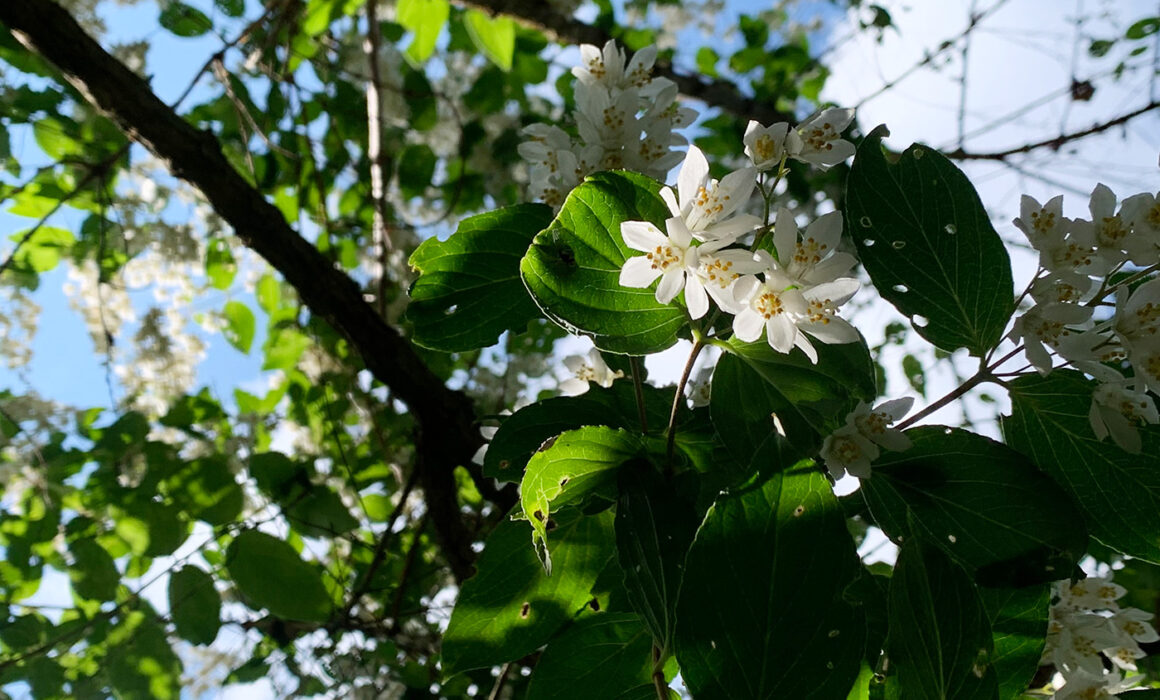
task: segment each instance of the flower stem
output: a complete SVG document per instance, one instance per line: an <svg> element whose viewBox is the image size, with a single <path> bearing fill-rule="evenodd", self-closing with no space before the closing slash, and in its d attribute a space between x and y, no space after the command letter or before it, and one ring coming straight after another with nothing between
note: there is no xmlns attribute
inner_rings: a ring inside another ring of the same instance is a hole
<svg viewBox="0 0 1160 700"><path fill-rule="evenodd" d="M670 696L670 690L664 675L663 666L658 668L661 664L661 649L654 645L652 649L652 656L654 664L654 668L652 676L657 695L657 700L669 700Z"/></svg>
<svg viewBox="0 0 1160 700"><path fill-rule="evenodd" d="M987 381L995 381L994 370L1023 350L1023 346L1019 344L1016 348L992 363L981 362L980 369L956 388L941 398L896 426L897 430L903 430L965 395L976 386Z"/></svg>
<svg viewBox="0 0 1160 700"><path fill-rule="evenodd" d="M643 381L641 375L639 358L631 355L629 358L633 384L641 429L643 435L648 435L648 426L643 393Z"/></svg>
<svg viewBox="0 0 1160 700"><path fill-rule="evenodd" d="M701 351L706 346L703 339L699 338L695 340L691 353L686 363L681 377L676 388L670 414L667 430L666 459L665 474L671 476L676 433L676 422L679 408L684 397L684 389L687 383L696 360Z"/></svg>

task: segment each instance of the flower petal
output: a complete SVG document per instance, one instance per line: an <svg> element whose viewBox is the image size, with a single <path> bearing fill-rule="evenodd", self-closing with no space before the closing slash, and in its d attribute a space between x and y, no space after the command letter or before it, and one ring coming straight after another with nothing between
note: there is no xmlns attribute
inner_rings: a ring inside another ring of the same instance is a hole
<svg viewBox="0 0 1160 700"><path fill-rule="evenodd" d="M652 252L658 245L663 246L669 243L668 238L652 223L641 221L626 221L621 223L621 234L626 244L632 249L644 252Z"/></svg>
<svg viewBox="0 0 1160 700"><path fill-rule="evenodd" d="M688 275L685 287L685 298L690 317L694 320L702 318L707 312L709 307L708 298L705 288L699 279L694 275Z"/></svg>
<svg viewBox="0 0 1160 700"><path fill-rule="evenodd" d="M750 308L746 308L734 317L732 326L736 337L745 342L752 342L760 338L764 325L764 320L760 314Z"/></svg>
<svg viewBox="0 0 1160 700"><path fill-rule="evenodd" d="M645 256L636 256L626 260L620 272L619 283L622 286L636 288L646 288L663 273L660 269L652 265Z"/></svg>
<svg viewBox="0 0 1160 700"><path fill-rule="evenodd" d="M698 147L690 145L678 176L677 189L679 198L682 208L690 206L697 194L698 189L704 184L709 174L709 165L706 158Z"/></svg>
<svg viewBox="0 0 1160 700"><path fill-rule="evenodd" d="M657 289L655 297L658 302L662 304L667 304L671 302L681 290L685 283L685 272L681 269L677 268L673 268L666 271L662 276L661 281Z"/></svg>

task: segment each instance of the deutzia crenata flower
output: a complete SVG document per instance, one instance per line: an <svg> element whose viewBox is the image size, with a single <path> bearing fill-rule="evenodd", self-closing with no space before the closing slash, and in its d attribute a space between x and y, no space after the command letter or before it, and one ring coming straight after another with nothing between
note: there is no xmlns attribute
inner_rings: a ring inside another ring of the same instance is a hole
<svg viewBox="0 0 1160 700"><path fill-rule="evenodd" d="M1097 254L1095 243L1095 232L1092 226L1068 221L1066 225L1055 227L1043 236L1035 247L1040 252L1039 264L1042 269L1052 273L1065 272L1072 272L1085 275L1102 274L1108 269L1109 265L1107 261Z"/></svg>
<svg viewBox="0 0 1160 700"><path fill-rule="evenodd" d="M1040 374L1047 375L1054 366L1048 347L1074 355L1079 355L1075 352L1069 352L1074 339L1080 332L1070 327L1086 323L1092 316L1092 308L1073 304L1051 304L1032 307L1015 321L1008 337L1017 342L1022 341L1027 358Z"/></svg>
<svg viewBox="0 0 1160 700"><path fill-rule="evenodd" d="M1124 251L1129 239L1129 225L1123 218L1115 213L1116 197L1112 190L1101 183L1094 188L1089 201L1089 210L1092 217L1092 221L1077 220L1072 227L1091 227L1090 237L1095 245L1100 256L1107 262L1113 265L1125 261L1128 256Z"/></svg>
<svg viewBox="0 0 1160 700"><path fill-rule="evenodd" d="M708 244L699 247L699 264L694 272L698 280L721 310L733 314L738 313L744 309L744 305L736 300L735 287L743 275L751 275L765 269L766 265L750 251L742 249L731 249L714 251L709 249L715 247Z"/></svg>
<svg viewBox="0 0 1160 700"><path fill-rule="evenodd" d="M572 73L583 86L598 85L609 90L636 88L644 88L652 79L651 74L657 54L657 47L649 46L636 52L626 68L624 52L613 40L608 40L602 50L593 45L587 44L580 45L581 65L572 68Z"/></svg>
<svg viewBox="0 0 1160 700"><path fill-rule="evenodd" d="M645 256L634 256L626 259L618 280L623 287L646 288L659 277L661 281L654 296L660 304L669 304L684 288L687 308L692 319L702 318L708 310L708 296L699 271L701 255L714 252L731 242L726 239L695 246L692 235L681 218L674 216L666 221L667 235L649 222L628 221L621 223L621 232L625 242L632 249L644 252Z"/></svg>
<svg viewBox="0 0 1160 700"><path fill-rule="evenodd" d="M773 240L780 270L796 285L805 287L833 281L849 272L858 263L851 254L835 251L840 241L843 221L841 213L836 211L825 214L810 224L800 238L796 221L788 209L780 208L776 216Z"/></svg>
<svg viewBox="0 0 1160 700"><path fill-rule="evenodd" d="M577 395L585 393L589 387L589 383L595 383L602 387L610 387L614 380L624 376L622 371L614 371L609 368L596 348L592 348L585 356L570 356L563 359L564 364L574 376L559 383L559 389L564 393L570 395Z"/></svg>
<svg viewBox="0 0 1160 700"><path fill-rule="evenodd" d="M903 451L911 447L911 441L902 431L889 428L891 424L899 420L909 412L913 404L913 398L905 397L884 402L872 408L866 402L862 402L846 416L845 424L825 439L819 454L835 481L847 473L860 478L869 478L871 474L871 462L879 456L881 448L896 451Z"/></svg>
<svg viewBox="0 0 1160 700"><path fill-rule="evenodd" d="M842 133L854 119L854 109L831 108L825 110L798 126L796 130L802 141L800 149L790 157L813 164L825 170L843 161L855 154L855 147L851 143L840 138Z"/></svg>
<svg viewBox="0 0 1160 700"><path fill-rule="evenodd" d="M689 384L687 395L692 407L694 408L708 406L711 398L711 377L714 368L711 366L704 366L699 371L697 375Z"/></svg>
<svg viewBox="0 0 1160 700"><path fill-rule="evenodd" d="M828 471L835 480L839 479L847 473L858 478L869 478L871 474L871 462L879 456L880 452L878 447L858 430L854 425L848 423L825 438L820 453Z"/></svg>
<svg viewBox="0 0 1160 700"><path fill-rule="evenodd" d="M1089 413L1089 419L1096 437L1101 440L1110 435L1116 444L1126 451L1135 454L1140 453L1142 444L1137 426L1160 423L1160 415L1151 397L1145 392L1132 390L1125 381L1121 383L1105 383L1097 387L1093 394L1091 407Z"/></svg>
<svg viewBox="0 0 1160 700"><path fill-rule="evenodd" d="M1051 696L1051 700L1117 700L1117 693L1135 684L1124 683L1119 673L1094 675L1082 672L1078 672L1066 677L1066 683Z"/></svg>
<svg viewBox="0 0 1160 700"><path fill-rule="evenodd" d="M1126 245L1131 261L1137 265L1147 267L1160 261L1160 191L1155 195L1148 193L1141 193L1126 198L1121 205L1120 215L1130 226L1132 230Z"/></svg>
<svg viewBox="0 0 1160 700"><path fill-rule="evenodd" d="M676 195L669 187L663 188L660 193L673 216L682 218L689 231L699 240L706 241L723 239L732 242L739 236L760 226L762 222L758 217L747 214L739 214L729 219L731 215L747 203L756 185L756 169L746 168L728 174L719 182L710 178L708 161L698 147L690 146L678 175Z"/></svg>
<svg viewBox="0 0 1160 700"><path fill-rule="evenodd" d="M576 94L577 108L576 116L578 132L585 144L598 144L604 147L606 152L619 152L627 146L631 147L640 141L640 125L637 120L638 95L635 90L626 90L614 96L604 89L598 87Z"/></svg>
<svg viewBox="0 0 1160 700"><path fill-rule="evenodd" d="M1045 305L1059 303L1067 303L1076 304L1086 301L1093 287L1093 281L1091 277L1073 272L1064 271L1049 273L1038 278L1033 283L1030 289L1030 295L1038 304Z"/></svg>
<svg viewBox="0 0 1160 700"><path fill-rule="evenodd" d="M1118 291L1112 327L1116 337L1126 351L1128 359L1139 378L1151 391L1160 391L1160 279L1154 279L1141 285L1131 294L1122 286Z"/></svg>
<svg viewBox="0 0 1160 700"><path fill-rule="evenodd" d="M801 137L796 130L791 130L788 123L780 122L764 128L758 121L750 121L744 135L745 153L758 171L765 171L778 167L784 159L800 151L803 144Z"/></svg>
<svg viewBox="0 0 1160 700"><path fill-rule="evenodd" d="M735 315L732 326L736 337L745 342L753 342L759 339L764 332L771 347L781 353L788 353L797 345L816 363L816 353L806 338L797 328L796 321L805 314L808 306L800 290L792 288L790 280L784 277L776 268L770 267L763 274L763 281L759 281L755 276L746 276L736 282L735 295L738 302L743 305L743 309Z"/></svg>
<svg viewBox="0 0 1160 700"><path fill-rule="evenodd" d="M1043 241L1049 238L1062 238L1065 234L1069 221L1062 216L1062 208L1063 196L1059 195L1051 199L1047 203L1042 205L1032 197L1023 194L1021 199L1020 216L1013 222L1025 235L1033 248L1040 250Z"/></svg>
<svg viewBox="0 0 1160 700"><path fill-rule="evenodd" d="M914 401L913 396L886 401L872 408L865 402L860 402L857 408L847 416L847 423L851 423L866 437L881 447L894 451L903 451L909 449L912 445L911 441L902 431L889 428L891 424L903 418L912 408Z"/></svg>

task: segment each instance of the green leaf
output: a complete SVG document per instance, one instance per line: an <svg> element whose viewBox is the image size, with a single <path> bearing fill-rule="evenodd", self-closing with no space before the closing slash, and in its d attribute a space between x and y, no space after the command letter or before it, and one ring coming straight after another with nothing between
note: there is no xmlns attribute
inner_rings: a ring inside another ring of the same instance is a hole
<svg viewBox="0 0 1160 700"><path fill-rule="evenodd" d="M447 675L519 659L543 645L593 598L591 590L599 574L613 557L612 513L606 512L588 517L573 509L556 518L557 528L552 532L555 572L548 577L528 542L526 523L506 519L491 533L477 563L477 574L463 583L442 643L442 666Z"/></svg>
<svg viewBox="0 0 1160 700"><path fill-rule="evenodd" d="M309 37L317 37L326 31L335 15L341 11L342 0L308 0L302 26L302 32Z"/></svg>
<svg viewBox="0 0 1160 700"><path fill-rule="evenodd" d="M708 77L717 77L718 73L716 66L720 58L718 54L712 47L706 46L701 46L696 53L696 63L699 72Z"/></svg>
<svg viewBox="0 0 1160 700"><path fill-rule="evenodd" d="M1160 31L1160 17L1148 17L1137 21L1128 28L1125 33L1125 37L1129 39L1136 40L1145 38Z"/></svg>
<svg viewBox="0 0 1160 700"><path fill-rule="evenodd" d="M281 286L278 280L271 274L267 273L261 277L258 281L255 294L259 307L268 314L273 314L279 307L281 303Z"/></svg>
<svg viewBox="0 0 1160 700"><path fill-rule="evenodd" d="M67 253L77 241L71 232L57 227L41 226L25 241L26 232L19 232L9 238L17 243L20 247L12 253L13 267L38 274L53 270L58 264L62 254Z"/></svg>
<svg viewBox="0 0 1160 700"><path fill-rule="evenodd" d="M914 445L904 452L885 452L873 465L873 479L863 480L861 490L877 525L897 542L925 534L966 567L982 585L1024 586L1067 577L1087 549L1087 535L1081 514L1072 506L1065 492L1016 450L988 438L959 429L927 426L906 431ZM912 523L921 528L920 533L911 530Z"/></svg>
<svg viewBox="0 0 1160 700"><path fill-rule="evenodd" d="M902 369L911 387L922 396L926 397L926 380L924 368L919 360L911 354L906 354L902 360Z"/></svg>
<svg viewBox="0 0 1160 700"><path fill-rule="evenodd" d="M32 124L35 141L42 151L51 158L55 160L61 160L71 156L81 156L84 152L84 146L80 143L74 137L78 130L75 122L61 117L47 116L37 120Z"/></svg>
<svg viewBox="0 0 1160 700"><path fill-rule="evenodd" d="M229 245L224 238L213 238L208 243L206 250L206 274L214 288L222 290L228 289L232 283L237 271L237 266Z"/></svg>
<svg viewBox="0 0 1160 700"><path fill-rule="evenodd" d="M1079 507L1093 537L1121 552L1155 563L1160 563L1160 430L1150 426L1140 431L1143 441L1141 454L1129 454L1111 442L1096 440L1088 417L1094 383L1074 370L1055 370L1048 377L1026 376L1009 383L1013 414L1002 422L1006 442L1026 455L1056 481Z"/></svg>
<svg viewBox="0 0 1160 700"><path fill-rule="evenodd" d="M547 544L552 510L594 496L610 501L615 500L616 469L642 450L640 438L623 430L597 425L566 432L547 442L529 460L520 488L521 506L532 527L533 532L532 543L549 574L552 566Z"/></svg>
<svg viewBox="0 0 1160 700"><path fill-rule="evenodd" d="M227 324L223 330L223 334L229 343L243 353L248 354L251 347L256 327L256 322L254 314L246 305L236 301L228 301L225 306L223 311Z"/></svg>
<svg viewBox="0 0 1160 700"><path fill-rule="evenodd" d="M639 432L641 428L635 394L630 380L625 379L608 388L592 387L582 395L550 398L524 407L504 420L492 439L484 458L484 475L503 481L519 481L531 456L544 441L571 429L599 425ZM706 457L705 452L715 449L706 445L706 441L712 442L711 429L706 429L704 418L695 414L682 405L678 412L676 446L677 456L694 462L709 461L713 456ZM658 436L666 429L672 403L672 387L658 388L645 383L642 387L647 422L651 435ZM716 459L714 466L725 468L724 460Z"/></svg>
<svg viewBox="0 0 1160 700"><path fill-rule="evenodd" d="M156 613L150 612L133 611L124 616L124 622L110 632L107 639L109 652L102 665L106 669L116 696L119 700L176 700L180 697L182 682L182 665L172 648L164 630L154 620Z"/></svg>
<svg viewBox="0 0 1160 700"><path fill-rule="evenodd" d="M169 0L164 5L159 17L160 25L175 35L181 37L193 37L200 36L210 31L213 26L212 21L201 11L178 0Z"/></svg>
<svg viewBox="0 0 1160 700"><path fill-rule="evenodd" d="M276 369L289 370L293 368L304 351L311 343L310 338L293 326L285 325L279 325L269 328L263 348L265 358L261 369L266 370Z"/></svg>
<svg viewBox="0 0 1160 700"><path fill-rule="evenodd" d="M651 665L652 637L636 615L621 613L602 613L578 621L552 640L535 666L526 700L589 700L593 698L613 698L651 680Z"/></svg>
<svg viewBox="0 0 1160 700"><path fill-rule="evenodd" d="M784 354L775 351L764 340L747 344L735 340L730 343L735 352L722 355L715 368L710 399L710 410L714 426L725 444L738 460L748 463L764 440L775 433L774 413L792 444L802 449L815 449L820 445L822 436L832 431L860 401L872 401L876 394L873 366L865 342L834 345L816 344L819 360L815 365L799 350Z"/></svg>
<svg viewBox="0 0 1160 700"><path fill-rule="evenodd" d="M294 504L286 509L285 514L292 526L299 532L308 537L334 538L350 531L358 526L358 522L352 515L338 494L324 486L314 485L306 496L296 498Z"/></svg>
<svg viewBox="0 0 1160 700"><path fill-rule="evenodd" d="M997 344L1013 309L1013 285L1009 256L968 178L935 149L920 145L910 146L897 163L888 163L880 143L886 128L880 127L866 137L858 149L847 183L847 222L863 264L880 294L913 322L919 335L947 352L964 346L980 358Z"/></svg>
<svg viewBox="0 0 1160 700"><path fill-rule="evenodd" d="M737 493L723 495L707 514L689 553L678 604L677 657L688 688L697 699L844 698L858 674L863 652L865 628L854 607L843 598L843 590L857 577L859 566L854 544L847 531L842 510L827 481L810 462L792 470L776 473L765 483Z"/></svg>
<svg viewBox="0 0 1160 700"><path fill-rule="evenodd" d="M907 540L899 555L890 586L889 633L885 650L897 675L888 681L897 684L902 698L922 698L926 700L992 700L998 698L998 685L995 672L990 663L993 644L989 622L978 594L967 573L938 548L923 545L919 537Z"/></svg>
<svg viewBox="0 0 1160 700"><path fill-rule="evenodd" d="M330 617L331 599L325 588L318 568L305 562L287 542L257 530L247 530L238 535L230 544L226 553L226 566L238 589L254 609L266 608L273 616L289 620L324 622Z"/></svg>
<svg viewBox="0 0 1160 700"><path fill-rule="evenodd" d="M670 213L659 195L660 184L642 175L621 171L596 173L571 192L552 224L538 235L520 264L525 283L545 315L571 332L590 335L598 348L616 353L640 355L657 352L673 345L687 321L685 310L675 305L658 304L653 290L622 287L619 282L620 270L628 256L637 254L626 246L620 233L620 223L633 220L648 221L661 227Z"/></svg>
<svg viewBox="0 0 1160 700"><path fill-rule="evenodd" d="M225 459L220 456L211 456L180 464L176 470L165 478L166 489L172 498L194 517L213 525L221 525L234 521L240 513L243 506L243 493Z"/></svg>
<svg viewBox="0 0 1160 700"><path fill-rule="evenodd" d="M979 592L991 624L994 647L991 660L998 681L1000 700L1016 700L1022 698L1038 669L1048 629L1050 600L1050 587L1045 585L1020 588L980 588Z"/></svg>
<svg viewBox="0 0 1160 700"><path fill-rule="evenodd" d="M79 597L91 600L106 601L114 599L120 580L120 576L111 556L94 538L83 538L70 543L69 548L73 561L68 573L74 591Z"/></svg>
<svg viewBox="0 0 1160 700"><path fill-rule="evenodd" d="M244 13L245 9L245 0L214 0L214 5L222 12L226 15L233 18L241 17Z"/></svg>
<svg viewBox="0 0 1160 700"><path fill-rule="evenodd" d="M473 9L467 11L464 17L464 24L474 44L487 58L505 72L511 70L514 52L516 28L514 20L505 16L489 17L485 12Z"/></svg>
<svg viewBox="0 0 1160 700"><path fill-rule="evenodd" d="M410 290L411 302L406 315L414 326L413 340L422 346L449 352L470 350L494 344L505 330L520 330L540 314L524 287L519 275L520 260L533 239L552 219L552 210L543 204L521 204L464 219L449 240L428 239L411 255L410 264L421 273Z"/></svg>
<svg viewBox="0 0 1160 700"><path fill-rule="evenodd" d="M397 176L399 187L405 199L423 196L427 188L431 185L437 162L437 156L427 144L410 144L404 148L398 157L397 168ZM528 240L525 244L525 249L530 240L530 235ZM433 238L427 241L438 241ZM519 253L522 258L523 249ZM531 235L538 232L537 228Z"/></svg>
<svg viewBox="0 0 1160 700"><path fill-rule="evenodd" d="M168 586L168 599L171 616L179 636L194 644L205 645L210 644L215 640L221 625L221 598L214 586L214 580L210 575L198 567L187 565L171 573Z"/></svg>
<svg viewBox="0 0 1160 700"><path fill-rule="evenodd" d="M414 64L419 65L425 62L433 53L437 39L449 17L450 9L448 0L399 0L396 7L396 21L414 35L405 53L406 57Z"/></svg>
<svg viewBox="0 0 1160 700"><path fill-rule="evenodd" d="M665 659L672 651L676 620L677 595L681 584L686 556L697 530L698 516L692 504L686 501L649 463L638 463L621 471L620 480L620 493L615 520L618 557L630 603L651 632L655 644Z"/></svg>

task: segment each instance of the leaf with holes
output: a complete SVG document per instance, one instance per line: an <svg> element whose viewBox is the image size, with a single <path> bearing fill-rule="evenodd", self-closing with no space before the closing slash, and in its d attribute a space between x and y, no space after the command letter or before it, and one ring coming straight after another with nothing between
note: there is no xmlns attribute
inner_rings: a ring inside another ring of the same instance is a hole
<svg viewBox="0 0 1160 700"><path fill-rule="evenodd" d="M917 535L926 535L962 564L984 585L1023 586L1065 578L1087 550L1087 534L1081 514L1072 506L1066 493L1022 454L1001 443L960 429L927 426L906 431L914 445L904 452L886 452L873 464L873 478L863 480L861 491L877 525L898 543ZM911 525L921 528L920 532L913 531Z"/></svg>
<svg viewBox="0 0 1160 700"><path fill-rule="evenodd" d="M551 513L564 505L595 497L612 502L616 497L615 489L617 469L640 452L642 446L639 437L624 430L600 426L592 426L565 432L546 442L529 460L520 488L521 506L533 529L533 544L549 573L552 566L547 544Z"/></svg>
<svg viewBox="0 0 1160 700"><path fill-rule="evenodd" d="M859 672L865 637L865 624L843 594L859 573L859 565L853 541L846 529L844 514L826 478L808 461L788 471L776 473L763 484L721 496L707 514L688 555L677 608L676 655L689 690L698 700L787 698L819 700L846 696Z"/></svg>
<svg viewBox="0 0 1160 700"><path fill-rule="evenodd" d="M1096 439L1088 417L1095 383L1074 370L1054 370L1047 378L1034 375L1019 378L1009 384L1013 414L1003 420L1003 432L1007 443L1030 457L1035 464L1053 478L1080 508L1093 537L1120 552L1160 564L1160 426L1146 426L1140 429L1143 445L1140 454L1129 454L1111 442Z"/></svg>
<svg viewBox="0 0 1160 700"><path fill-rule="evenodd" d="M516 660L534 651L545 643L592 599L592 587L613 556L612 513L606 512L589 517L574 510L557 516L553 536L555 572L549 577L528 543L526 523L504 519L491 534L476 564L477 574L464 582L442 642L442 667L448 675Z"/></svg>
<svg viewBox="0 0 1160 700"><path fill-rule="evenodd" d="M980 357L997 344L1013 310L1013 284L1009 257L972 184L960 170L933 148L913 144L895 163L888 162L880 141L887 133L884 126L876 128L860 144L847 181L847 220L862 262L880 294L914 322L918 334L946 352L965 347Z"/></svg>
<svg viewBox="0 0 1160 700"><path fill-rule="evenodd" d="M494 344L505 330L521 330L540 313L520 280L520 262L535 236L552 221L552 210L543 204L521 204L463 219L455 233L444 242L431 237L411 255L410 264L420 273L410 291L411 301L406 315L414 327L413 340L424 347L449 352L467 351Z"/></svg>
<svg viewBox="0 0 1160 700"><path fill-rule="evenodd" d="M998 700L998 686L995 672L990 663L993 643L989 621L977 592L967 573L938 548L923 544L917 537L907 541L902 547L891 581L889 597L889 634L886 644L886 652L897 674L886 681L895 686L902 698L921 698L928 700Z"/></svg>
<svg viewBox="0 0 1160 700"><path fill-rule="evenodd" d="M678 333L686 324L686 313L681 307L657 303L653 290L622 287L618 280L624 261L635 253L624 242L619 229L623 221L647 221L662 227L670 212L659 194L660 183L632 172L597 172L571 192L553 223L536 237L519 267L527 287L546 316L572 332L590 335L599 348L616 353L642 355L666 349L676 342Z"/></svg>

